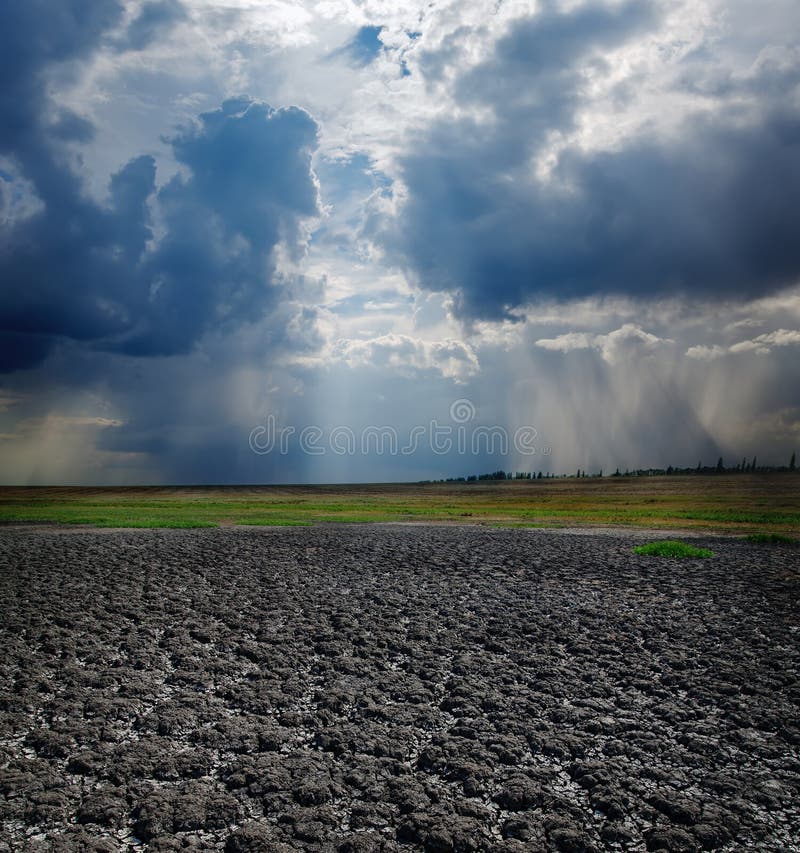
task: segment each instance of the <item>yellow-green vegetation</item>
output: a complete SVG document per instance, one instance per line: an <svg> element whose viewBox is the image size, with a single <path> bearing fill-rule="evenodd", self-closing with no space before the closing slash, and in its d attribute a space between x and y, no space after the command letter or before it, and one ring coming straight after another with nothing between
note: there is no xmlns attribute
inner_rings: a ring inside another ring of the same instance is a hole
<svg viewBox="0 0 800 853"><path fill-rule="evenodd" d="M183 527L230 525L299 525L332 522L435 522L520 527L625 526L679 530L686 529L738 534L776 534L790 536L800 529L800 475L786 474L530 480L470 483L378 484L333 486L60 488L0 488L0 522L49 522L106 526Z"/></svg>
<svg viewBox="0 0 800 853"><path fill-rule="evenodd" d="M766 544L781 544L796 545L800 544L798 540L785 534L779 533L751 533L744 537L747 541Z"/></svg>
<svg viewBox="0 0 800 853"><path fill-rule="evenodd" d="M649 556L654 556L670 558L708 558L713 557L713 553L710 549L698 547L680 541L668 540L654 542L633 548L633 552L640 555Z"/></svg>

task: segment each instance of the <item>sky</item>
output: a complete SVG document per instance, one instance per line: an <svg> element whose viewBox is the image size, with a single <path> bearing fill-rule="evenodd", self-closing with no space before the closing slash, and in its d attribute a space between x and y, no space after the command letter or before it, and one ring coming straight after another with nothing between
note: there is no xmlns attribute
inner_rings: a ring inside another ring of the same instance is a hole
<svg viewBox="0 0 800 853"><path fill-rule="evenodd" d="M437 479L494 470L561 472L735 463L755 455L764 464L785 464L800 445L800 10L796 0L484 0L224 0L13 0L0 6L0 483L13 484L313 483Z"/></svg>

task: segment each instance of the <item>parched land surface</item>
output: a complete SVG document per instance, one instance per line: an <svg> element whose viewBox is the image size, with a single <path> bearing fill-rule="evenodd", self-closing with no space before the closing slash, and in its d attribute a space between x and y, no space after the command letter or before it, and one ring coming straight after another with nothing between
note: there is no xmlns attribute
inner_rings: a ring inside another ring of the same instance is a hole
<svg viewBox="0 0 800 853"><path fill-rule="evenodd" d="M434 526L335 526L304 528L109 531L5 528L0 536L0 849L17 851L212 850L240 851L797 850L800 836L800 698L797 600L800 571L797 548L708 539L714 559L675 561L634 556L631 537Z"/></svg>

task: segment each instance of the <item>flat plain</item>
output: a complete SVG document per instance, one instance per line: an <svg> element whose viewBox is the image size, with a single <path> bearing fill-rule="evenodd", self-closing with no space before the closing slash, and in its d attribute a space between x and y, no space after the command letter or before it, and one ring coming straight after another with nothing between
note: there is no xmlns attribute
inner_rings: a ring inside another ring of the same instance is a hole
<svg viewBox="0 0 800 853"><path fill-rule="evenodd" d="M466 483L384 484L313 486L141 487L115 488L0 488L0 522L53 522L115 527L185 527L230 525L299 525L330 522L428 522L533 527L622 526L729 533L777 532L791 535L800 529L800 473L575 478Z"/></svg>
<svg viewBox="0 0 800 853"><path fill-rule="evenodd" d="M254 487L4 488L0 497L0 850L8 853L215 850L237 853L283 851L598 851L800 850L800 627L799 476L775 474L344 486ZM703 559L666 559L633 553L636 545L682 535L714 555Z"/></svg>
<svg viewBox="0 0 800 853"><path fill-rule="evenodd" d="M693 541L714 551L712 559L663 560L632 553L650 533L492 529L480 526L391 524L177 530L119 530L61 526L7 526L0 535L0 849L17 853L212 850L236 853L415 851L790 851L800 849L800 663L797 548L698 535Z"/></svg>

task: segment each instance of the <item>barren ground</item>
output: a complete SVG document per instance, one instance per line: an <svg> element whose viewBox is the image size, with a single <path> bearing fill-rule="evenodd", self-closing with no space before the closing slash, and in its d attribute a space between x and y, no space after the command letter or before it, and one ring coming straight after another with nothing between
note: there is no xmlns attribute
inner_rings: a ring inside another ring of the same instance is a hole
<svg viewBox="0 0 800 853"><path fill-rule="evenodd" d="M632 537L464 527L335 526L300 528L99 531L9 527L0 531L0 851L205 850L262 851L800 850L800 668L797 549L716 538L692 540L715 550L714 559L677 561L634 556Z"/></svg>

